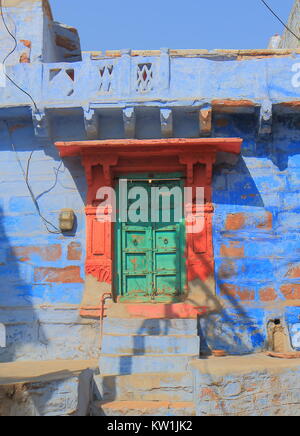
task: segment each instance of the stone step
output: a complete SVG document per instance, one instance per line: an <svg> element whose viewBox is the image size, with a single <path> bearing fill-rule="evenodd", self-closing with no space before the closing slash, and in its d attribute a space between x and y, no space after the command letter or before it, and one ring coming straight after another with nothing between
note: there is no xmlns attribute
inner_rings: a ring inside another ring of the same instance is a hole
<svg viewBox="0 0 300 436"><path fill-rule="evenodd" d="M196 415L194 402L173 402L151 401L114 401L112 402L94 402L91 407L91 416L164 416L169 417L182 416L186 416L190 417Z"/></svg>
<svg viewBox="0 0 300 436"><path fill-rule="evenodd" d="M184 336L180 335L168 336L134 336L112 335L104 335L102 343L102 352L106 354L133 355L157 354L164 355L176 354L180 355L193 354L199 354L200 350L200 338L197 336Z"/></svg>
<svg viewBox="0 0 300 436"><path fill-rule="evenodd" d="M166 372L175 373L187 371L189 364L191 361L199 358L199 354L195 355L151 355L151 354L139 356L132 356L128 355L122 356L114 354L102 354L99 360L100 375L123 375L151 373L157 373Z"/></svg>
<svg viewBox="0 0 300 436"><path fill-rule="evenodd" d="M117 376L94 376L94 381L93 392L95 400L104 401L112 401L116 400L123 401L170 401L174 402L179 401L193 401L193 381L192 374L188 372L182 373L166 373L144 374L140 374Z"/></svg>
<svg viewBox="0 0 300 436"><path fill-rule="evenodd" d="M131 335L151 335L155 336L160 335L166 336L167 335L197 335L197 320L193 319L140 319L132 318L134 319L118 318L106 318L104 321L103 330L104 334L109 334L122 335L126 334Z"/></svg>

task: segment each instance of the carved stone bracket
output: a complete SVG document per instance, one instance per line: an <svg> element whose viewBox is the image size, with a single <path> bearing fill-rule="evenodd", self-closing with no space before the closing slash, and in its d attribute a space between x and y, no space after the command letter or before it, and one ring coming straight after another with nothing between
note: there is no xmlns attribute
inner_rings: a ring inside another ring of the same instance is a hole
<svg viewBox="0 0 300 436"><path fill-rule="evenodd" d="M47 112L42 110L40 111L32 111L32 117L34 130L35 134L39 139L46 140L50 138L50 125L47 113Z"/></svg>
<svg viewBox="0 0 300 436"><path fill-rule="evenodd" d="M135 137L136 123L136 119L135 110L132 106L127 108L123 109L123 117L124 125L125 137L129 139Z"/></svg>
<svg viewBox="0 0 300 436"><path fill-rule="evenodd" d="M169 138L173 136L173 119L172 110L168 109L160 109L160 113L161 129L162 137L167 138Z"/></svg>
<svg viewBox="0 0 300 436"><path fill-rule="evenodd" d="M200 109L199 114L199 126L200 136L206 137L211 136L212 132L212 108L209 104Z"/></svg>
<svg viewBox="0 0 300 436"><path fill-rule="evenodd" d="M87 138L91 140L100 138L99 137L99 123L97 114L95 110L93 109L89 108L84 110L84 120L87 137Z"/></svg>
<svg viewBox="0 0 300 436"><path fill-rule="evenodd" d="M265 100L262 104L260 109L259 122L259 131L258 133L261 137L269 135L272 133L273 110L273 109L271 100Z"/></svg>

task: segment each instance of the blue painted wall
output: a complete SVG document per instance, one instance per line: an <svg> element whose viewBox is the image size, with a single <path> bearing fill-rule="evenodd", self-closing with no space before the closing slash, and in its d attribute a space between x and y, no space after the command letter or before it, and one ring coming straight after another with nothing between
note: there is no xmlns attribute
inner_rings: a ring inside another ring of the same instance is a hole
<svg viewBox="0 0 300 436"><path fill-rule="evenodd" d="M7 120L7 124L0 122L0 239L1 243L0 256L0 321L7 326L7 348L0 350L0 361L19 359L86 358L97 356L96 337L96 323L79 319L78 306L81 302L84 286L85 230L84 202L86 191L86 184L84 172L80 160L71 158L61 161L52 142L41 144L34 135L32 120L25 116ZM25 183L21 167L26 172L28 160L32 152L29 171L29 182L43 214L46 219L58 227L58 212L65 207L74 209L76 216L76 224L74 232L65 235L48 233L42 220L38 215ZM69 260L71 248L76 250L75 260ZM76 116L75 125L69 126L76 132Z"/></svg>
<svg viewBox="0 0 300 436"><path fill-rule="evenodd" d="M0 322L6 324L8 348L0 350L0 361L19 359L87 358L97 356L98 322L81 319L78 310L84 292L85 226L84 210L86 190L85 174L79 159L60 159L54 145L55 140L85 140L96 134L98 139L126 137L122 110L133 107L135 114L135 138L158 138L162 136L160 110L165 108L173 110L173 137L199 137L199 110L204 107L213 108L213 137L240 137L244 140L241 158L224 157L215 165L213 185L214 218L213 237L215 260L216 294L212 296L224 308L200 321L203 348L222 348L237 354L262 350L266 345L268 319L280 318L293 331L297 329L300 305L299 224L300 154L299 147L300 117L298 111L282 104L298 101L300 84L295 76L300 59L300 53L286 54L280 52L279 56L217 52L170 52L163 48L160 53L131 53L129 49L113 55L83 53L82 59L70 56L58 48L45 28L53 23L51 17L39 0L33 1L25 0L25 6L8 9L16 24L18 40L30 40L35 48L28 54L30 63L18 63L23 47L8 62L7 72L36 102L36 109L28 97L9 81L0 90ZM77 220L75 232L66 236L48 233L32 202L23 176L32 152L30 163L30 184L45 218L57 225L59 211L66 207L74 208ZM142 65L149 65L150 79L146 90L140 87L137 74ZM221 100L247 101L241 113L235 108L224 110ZM5 51L10 45L5 29L0 28L0 41ZM271 134L262 136L259 132L259 124L272 126ZM262 108L273 105L273 119L264 118ZM69 252L75 248L80 255L74 260ZM27 19L36 22L37 26L26 25Z"/></svg>
<svg viewBox="0 0 300 436"><path fill-rule="evenodd" d="M286 321L293 337L298 330L293 331L292 326L299 323L300 310L299 265L300 240L299 235L299 191L300 161L299 157L300 119L297 113L291 114L278 114L273 117L273 135L263 140L257 138L254 121L248 116L219 116L216 121L215 136L241 136L244 140L242 155L235 164L221 165L215 169L213 188L213 198L215 209L213 224L213 232L217 294L227 307L219 314L215 314L201 321L201 330L207 345L212 348L223 349L236 354L264 350L267 342L267 324L269 320L280 319L284 325Z"/></svg>

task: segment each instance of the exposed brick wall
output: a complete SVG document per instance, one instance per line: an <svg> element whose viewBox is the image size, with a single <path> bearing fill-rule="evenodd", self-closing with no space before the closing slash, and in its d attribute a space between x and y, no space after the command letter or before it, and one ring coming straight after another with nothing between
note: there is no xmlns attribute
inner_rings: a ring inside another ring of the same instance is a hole
<svg viewBox="0 0 300 436"><path fill-rule="evenodd" d="M82 247L81 243L75 242L73 242L68 245L68 260L75 260L80 261L82 258Z"/></svg>
<svg viewBox="0 0 300 436"><path fill-rule="evenodd" d="M60 283L83 283L83 280L80 275L80 267L74 266L70 266L65 268L55 268L41 267L35 268L34 275L34 282Z"/></svg>

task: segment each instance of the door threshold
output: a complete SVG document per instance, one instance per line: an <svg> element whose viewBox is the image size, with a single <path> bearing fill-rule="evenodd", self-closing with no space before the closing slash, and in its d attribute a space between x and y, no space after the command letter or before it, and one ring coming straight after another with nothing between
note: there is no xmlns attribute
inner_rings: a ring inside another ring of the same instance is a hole
<svg viewBox="0 0 300 436"><path fill-rule="evenodd" d="M127 297L119 297L117 301L117 303L128 304L134 304L147 305L152 304L150 305L164 304L168 304L168 305L172 304L176 304L183 303L183 299L182 298L174 299L175 298L166 299L168 298L151 300L150 298L148 299L140 299L134 298L136 299L131 299Z"/></svg>
<svg viewBox="0 0 300 436"><path fill-rule="evenodd" d="M205 314L207 308L196 307L190 303L184 302L158 303L142 303L130 302L120 302L110 306L106 314L108 318L129 318L152 319L175 319L179 318L184 319L195 319L200 315Z"/></svg>

